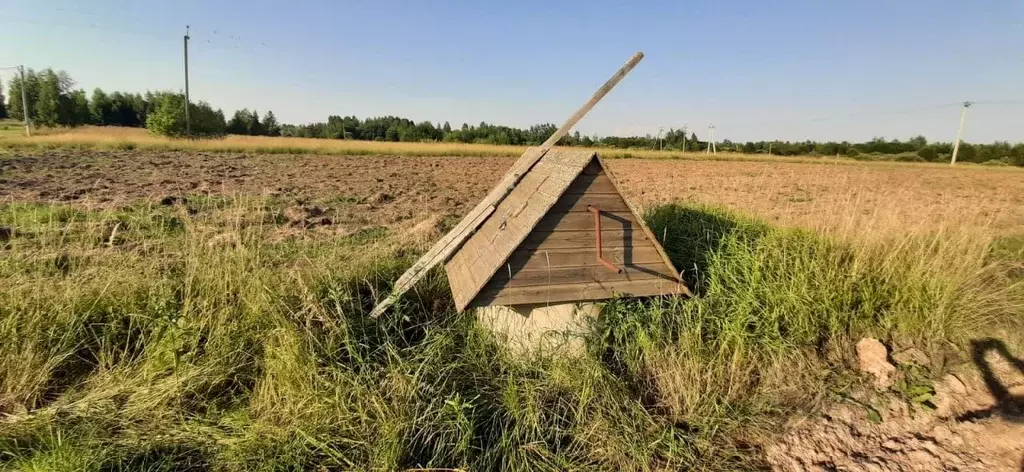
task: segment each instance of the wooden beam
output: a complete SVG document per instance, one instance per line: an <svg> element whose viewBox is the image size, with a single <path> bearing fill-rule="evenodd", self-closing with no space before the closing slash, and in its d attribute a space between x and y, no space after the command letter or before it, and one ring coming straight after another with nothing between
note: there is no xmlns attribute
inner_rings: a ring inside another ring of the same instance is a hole
<svg viewBox="0 0 1024 472"><path fill-rule="evenodd" d="M563 137L608 93L643 59L643 53L639 52L633 56L604 84L595 93L585 104L566 120L564 124L539 147L528 149L518 160L486 197L451 231L439 241L397 280L393 287L392 292L371 311L370 316L375 317L380 315L438 264L447 260L465 241L493 212L497 206L540 159Z"/></svg>
<svg viewBox="0 0 1024 472"><path fill-rule="evenodd" d="M553 286L507 287L483 290L471 303L472 308L490 304L515 305L522 304L557 303L569 301L602 300L609 298L616 294L627 296L646 296L680 294L689 295L687 287L679 282L655 278L638 280L606 282L588 282Z"/></svg>

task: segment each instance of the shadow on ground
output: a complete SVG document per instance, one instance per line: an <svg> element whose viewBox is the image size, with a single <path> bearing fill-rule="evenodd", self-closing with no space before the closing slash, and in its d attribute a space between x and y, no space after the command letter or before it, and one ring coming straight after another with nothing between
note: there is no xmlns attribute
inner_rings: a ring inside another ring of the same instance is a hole
<svg viewBox="0 0 1024 472"><path fill-rule="evenodd" d="M1000 380L986 356L989 352L994 351L1006 361L1013 368L1024 375L1024 359L1017 358L1012 355L1004 342L993 338L985 338L972 341L971 346L972 360L976 365L983 380L990 393L996 400L996 404L987 409L969 412L957 418L962 421L989 417L994 415L998 415L1010 421L1024 424L1024 395L1014 395Z"/></svg>

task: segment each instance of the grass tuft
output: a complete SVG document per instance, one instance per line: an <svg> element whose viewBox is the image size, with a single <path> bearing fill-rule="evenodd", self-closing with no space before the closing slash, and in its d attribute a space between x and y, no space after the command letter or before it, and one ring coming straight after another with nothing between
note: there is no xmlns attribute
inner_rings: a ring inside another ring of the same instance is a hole
<svg viewBox="0 0 1024 472"><path fill-rule="evenodd" d="M281 238L277 202L262 199L191 197L171 205L136 205L114 210L84 210L62 205L0 204L0 225L13 229L0 255L0 468L17 470L254 470L460 468L468 470L671 469L735 470L762 467L751 439L772 432L786 415L811 408L858 381L850 370L853 342L867 334L894 344L953 350L981 332L1010 324L1022 314L1024 291L1013 271L1018 244L1010 240L994 243L974 233L937 232L864 240L777 227L716 208L674 204L653 209L646 218L700 297L611 301L594 322L586 351L575 356L515 355L468 316L455 314L444 274L435 270L387 316L374 321L365 314L423 248L381 228L341 238Z"/></svg>

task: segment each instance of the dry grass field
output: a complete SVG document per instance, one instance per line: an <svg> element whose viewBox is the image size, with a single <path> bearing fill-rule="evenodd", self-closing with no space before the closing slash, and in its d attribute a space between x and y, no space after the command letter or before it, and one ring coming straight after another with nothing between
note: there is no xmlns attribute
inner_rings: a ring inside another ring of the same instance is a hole
<svg viewBox="0 0 1024 472"><path fill-rule="evenodd" d="M10 124L7 131L0 131L0 143L9 147L33 149L63 149L166 150L219 152L356 155L499 157L518 157L526 148L522 146L428 142L424 143L339 140L285 137L244 136L232 135L216 139L189 140L155 136L140 128L102 127L89 126L67 129L37 129L32 137L25 137L16 124ZM627 149L593 148L607 158L629 158L711 160L765 160L771 157L723 151L711 156L702 153ZM786 160L790 162L819 162L824 160L819 158L793 157ZM849 160L829 158L832 162L855 163Z"/></svg>
<svg viewBox="0 0 1024 472"><path fill-rule="evenodd" d="M211 152L53 149L14 154L0 161L0 196L15 201L59 201L111 208L139 200L158 200L164 197L197 194L229 196L289 196L295 202L313 201L346 216L341 220L389 225L419 220L432 215L458 216L476 203L514 160L506 157L442 157L373 155L369 156ZM676 201L722 206L790 226L837 231L901 235L950 227L976 228L999 235L1024 234L1024 169L971 166L952 168L942 165L840 161L817 161L812 165L788 160L732 161L701 161L654 159L616 159L608 162L632 202L645 209ZM374 203L374 199L387 198L387 204Z"/></svg>
<svg viewBox="0 0 1024 472"><path fill-rule="evenodd" d="M1014 470L1023 456L1014 412L1016 393L949 411L943 379L952 372L966 379L988 364L970 351L981 338L992 337L1018 357L1024 341L1024 171L1018 169L720 156L724 161L654 152L651 159L612 159L608 164L699 295L696 299L616 300L605 306L582 353L570 358L541 352L525 358L511 353L470 317L456 315L443 274L433 274L379 322L365 316L376 299L415 257L474 205L520 153L519 148L247 138L195 142L169 141L136 134L117 136L86 129L25 140L7 136L0 165L0 468L16 470L379 470L438 468L470 470L730 470L778 467L820 453L818 465L909 470L922 455L881 448L897 424L908 443L928 435L912 425L949 426L956 440L935 440L935 456L971 467ZM812 430L778 453L787 421L838 403L875 448L824 444L808 452ZM863 336L878 337L896 353L918 349L930 362L898 365L899 382L879 393L856 370L855 342ZM826 456L829 449L862 461L852 465ZM1010 393L1024 386L996 369Z"/></svg>

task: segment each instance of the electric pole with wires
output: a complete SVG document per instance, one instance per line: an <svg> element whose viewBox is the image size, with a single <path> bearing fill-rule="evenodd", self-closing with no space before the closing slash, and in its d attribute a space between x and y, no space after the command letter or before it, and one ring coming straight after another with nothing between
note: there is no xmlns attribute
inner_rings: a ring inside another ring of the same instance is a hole
<svg viewBox="0 0 1024 472"><path fill-rule="evenodd" d="M24 65L17 65L19 66L0 67L1 70L17 69L20 79L20 83L21 105L24 124L26 136L31 137L31 119L29 113L30 108L27 101L26 82L24 70Z"/></svg>
<svg viewBox="0 0 1024 472"><path fill-rule="evenodd" d="M190 37L189 34L189 26L186 24L186 33L184 36L184 83L185 105L185 115L186 137L191 137L190 116L189 78L188 67L188 45Z"/></svg>
<svg viewBox="0 0 1024 472"><path fill-rule="evenodd" d="M717 154L717 150L715 145L714 134L715 128L712 122L709 126L708 134L709 136L708 146L705 154Z"/></svg>
<svg viewBox="0 0 1024 472"><path fill-rule="evenodd" d="M960 121L952 153L950 165L955 165L961 141L967 110L973 103L969 101L964 101L961 111Z"/></svg>

